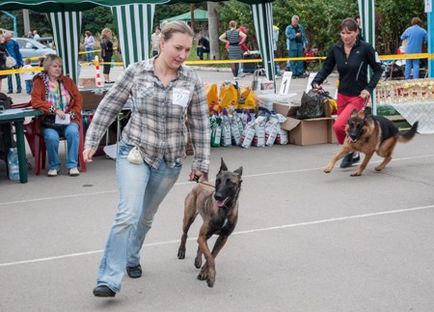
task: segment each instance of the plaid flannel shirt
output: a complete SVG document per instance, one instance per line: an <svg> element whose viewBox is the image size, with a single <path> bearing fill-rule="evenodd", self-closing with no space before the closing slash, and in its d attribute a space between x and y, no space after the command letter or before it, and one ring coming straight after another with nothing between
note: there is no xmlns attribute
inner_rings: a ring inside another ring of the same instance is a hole
<svg viewBox="0 0 434 312"><path fill-rule="evenodd" d="M177 78L173 80L165 87L154 73L154 58L129 65L123 75L112 87L98 106L86 135L85 148L96 149L107 128L112 123L127 101L131 97L132 106L130 118L122 133L122 140L126 143L139 147L145 162L154 168L158 168L160 161L164 161L172 168L185 157L185 148L189 132L191 137L194 149L193 169L208 173L210 153L210 136L207 101L203 83L193 70L183 65L178 71Z"/></svg>

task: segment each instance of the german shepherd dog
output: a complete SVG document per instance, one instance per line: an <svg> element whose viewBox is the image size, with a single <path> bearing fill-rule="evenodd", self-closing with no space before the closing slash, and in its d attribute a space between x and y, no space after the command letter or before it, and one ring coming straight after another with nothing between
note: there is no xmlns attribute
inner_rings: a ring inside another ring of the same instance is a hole
<svg viewBox="0 0 434 312"><path fill-rule="evenodd" d="M220 169L216 177L215 187L207 183L200 183L194 187L185 200L185 205L183 223L183 232L180 245L178 251L178 259L185 259L187 234L190 227L199 213L203 219L198 238L198 249L194 264L197 269L202 268L197 278L200 280L206 280L209 287L213 287L215 280L216 273L215 266L215 258L226 242L229 236L233 231L236 225L238 217L238 199L241 188L242 178L242 166L233 172L229 171L222 157ZM214 234L219 235L211 252L206 241ZM202 253L206 261L202 267Z"/></svg>
<svg viewBox="0 0 434 312"><path fill-rule="evenodd" d="M366 167L369 161L375 152L385 160L375 168L376 171L382 171L392 158L392 154L397 142L405 143L411 140L414 136L418 127L417 120L407 132L400 132L393 122L383 117L379 116L366 115L364 111L360 112L353 110L346 126L346 136L345 141L341 148L335 156L331 158L324 170L325 173L330 173L338 160L350 152L358 151L365 154L363 161L350 176L360 176Z"/></svg>

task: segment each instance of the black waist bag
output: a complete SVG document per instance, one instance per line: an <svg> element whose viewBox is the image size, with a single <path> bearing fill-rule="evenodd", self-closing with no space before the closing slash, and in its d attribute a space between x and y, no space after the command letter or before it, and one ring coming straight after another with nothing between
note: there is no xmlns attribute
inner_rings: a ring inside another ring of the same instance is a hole
<svg viewBox="0 0 434 312"><path fill-rule="evenodd" d="M42 119L41 124L44 128L51 128L61 130L65 128L66 128L67 125L63 124L56 124L55 121L55 115L47 115Z"/></svg>

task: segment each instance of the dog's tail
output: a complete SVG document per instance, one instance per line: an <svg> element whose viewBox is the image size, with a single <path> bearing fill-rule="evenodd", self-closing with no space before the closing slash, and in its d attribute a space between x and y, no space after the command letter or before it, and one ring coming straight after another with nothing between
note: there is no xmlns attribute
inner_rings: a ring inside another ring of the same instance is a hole
<svg viewBox="0 0 434 312"><path fill-rule="evenodd" d="M402 143L405 143L409 141L413 138L417 131L418 125L418 121L416 121L409 130L404 132L400 132L398 136L398 141Z"/></svg>

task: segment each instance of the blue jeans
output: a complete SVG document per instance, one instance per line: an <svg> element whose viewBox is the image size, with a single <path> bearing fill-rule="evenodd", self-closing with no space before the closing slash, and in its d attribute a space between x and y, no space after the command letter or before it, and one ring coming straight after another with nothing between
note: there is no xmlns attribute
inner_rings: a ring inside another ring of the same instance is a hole
<svg viewBox="0 0 434 312"><path fill-rule="evenodd" d="M87 62L92 62L94 58L94 56L93 52L90 52L86 53L86 58ZM92 48L88 47L90 48L85 48L86 51L91 51L94 49Z"/></svg>
<svg viewBox="0 0 434 312"><path fill-rule="evenodd" d="M288 61L287 67L288 66L292 71L294 76L299 76L303 75L304 71L304 61ZM289 50L289 57L303 57L304 55L304 49L302 44L297 44L297 49Z"/></svg>
<svg viewBox="0 0 434 312"><path fill-rule="evenodd" d="M8 87L8 91L9 93L13 93L13 77L12 79L13 74L11 74L7 76ZM21 82L21 78L19 73L17 73L16 75L15 73L16 80L16 84L17 84L16 88L18 93L19 93L22 91ZM20 68L19 66L15 66L14 69L16 69Z"/></svg>
<svg viewBox="0 0 434 312"><path fill-rule="evenodd" d="M49 128L43 128L43 135L46 147L48 158L49 169L53 169L60 170L60 159L58 151L60 136L66 137L67 143L67 161L65 165L67 169L77 167L78 161L79 137L79 126L77 123L71 122L67 127L61 130Z"/></svg>
<svg viewBox="0 0 434 312"><path fill-rule="evenodd" d="M28 94L30 94L32 90L33 85L33 81L31 80L25 80L26 92Z"/></svg>
<svg viewBox="0 0 434 312"><path fill-rule="evenodd" d="M405 79L410 79L411 75L411 71L413 68L413 79L418 79L419 77L419 66L420 60L418 59L406 59L405 62Z"/></svg>
<svg viewBox="0 0 434 312"><path fill-rule="evenodd" d="M139 165L130 163L126 158L132 146L120 141L116 163L116 174L120 197L115 219L112 225L97 275L97 285L105 285L116 292L120 290L121 282L127 266L137 266L140 262L140 251L147 233L151 227L154 216L160 204L175 183L181 170L181 162L173 168L166 166L165 162L161 161L158 169L153 168L145 163Z"/></svg>

